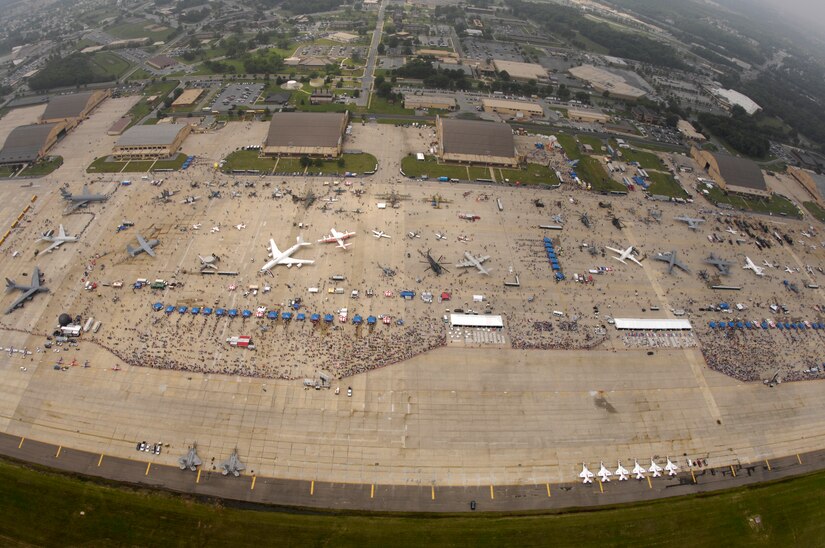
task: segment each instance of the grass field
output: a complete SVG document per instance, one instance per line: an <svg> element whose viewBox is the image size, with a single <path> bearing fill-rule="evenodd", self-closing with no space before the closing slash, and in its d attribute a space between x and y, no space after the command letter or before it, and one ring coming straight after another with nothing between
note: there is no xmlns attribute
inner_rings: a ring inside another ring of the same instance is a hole
<svg viewBox="0 0 825 548"><path fill-rule="evenodd" d="M172 90L176 88L179 82L176 80L168 80L164 82L160 81L147 85L144 89L143 93L144 97L129 110L128 114L132 116L132 121L130 126L137 124L155 108ZM150 104L147 99L152 96L157 96L158 98Z"/></svg>
<svg viewBox="0 0 825 548"><path fill-rule="evenodd" d="M0 461L0 512L7 518L0 521L0 538L20 544L44 546L164 545L173 546L261 546L262 540L276 535L280 544L287 546L475 546L570 546L575 548L614 546L822 546L825 533L825 510L818 495L825 491L825 473L736 490L580 512L540 515L434 515L310 514L240 510L219 505L196 502L192 499L143 489L114 487Z"/></svg>
<svg viewBox="0 0 825 548"><path fill-rule="evenodd" d="M30 166L21 173L22 176L44 176L51 173L63 165L63 158L60 156L50 156L48 158Z"/></svg>
<svg viewBox="0 0 825 548"><path fill-rule="evenodd" d="M377 114L415 114L414 109L405 109L403 106L403 102L390 103L384 98L373 93L369 105L367 112Z"/></svg>
<svg viewBox="0 0 825 548"><path fill-rule="evenodd" d="M279 159L266 157L260 158L257 150L238 150L231 153L225 158L226 162L221 170L226 173L230 173L234 170L257 170L263 173L270 173L274 170L279 173L286 172L290 173L306 171L300 164L300 158L284 157ZM375 157L367 153L358 154L343 154L344 165L339 167L338 160L322 160L320 165L312 165L308 168L309 172L317 173L319 172L331 174L349 172L362 174L375 168L377 161Z"/></svg>
<svg viewBox="0 0 825 548"><path fill-rule="evenodd" d="M670 174L656 171L648 171L649 178L653 181L648 190L651 194L683 198L687 198L688 194Z"/></svg>
<svg viewBox="0 0 825 548"><path fill-rule="evenodd" d="M715 204L722 203L729 204L738 210L785 215L796 217L800 216L800 213L793 203L781 196L775 194L769 199L765 199L747 198L732 194L725 194L719 187L714 186L706 197L708 199Z"/></svg>
<svg viewBox="0 0 825 548"><path fill-rule="evenodd" d="M9 166L0 166L0 178L7 178L12 176L16 171L17 170Z"/></svg>
<svg viewBox="0 0 825 548"><path fill-rule="evenodd" d="M528 167L524 169L508 169L498 168L492 169L498 182L505 182L527 184L545 184L554 185L559 183L554 171L545 166L536 164L528 164Z"/></svg>
<svg viewBox="0 0 825 548"><path fill-rule="evenodd" d="M825 209L824 209L814 202L804 202L803 205L807 211L819 221L825 223Z"/></svg>
<svg viewBox="0 0 825 548"><path fill-rule="evenodd" d="M581 180L591 185L591 189L597 192L626 191L624 185L615 181L609 177L601 163L595 157L586 156L581 159L579 164L574 169Z"/></svg>
<svg viewBox="0 0 825 548"><path fill-rule="evenodd" d="M468 170L468 166L449 164L439 164L437 160L434 156L426 156L424 160L418 160L412 154L402 158L401 167L406 176L418 178L422 176L426 176L431 179L436 179L441 176L465 180L471 180L479 177L472 177ZM490 178L489 170L485 168L472 167L473 173L478 174L483 173L482 178Z"/></svg>
<svg viewBox="0 0 825 548"><path fill-rule="evenodd" d="M141 19L119 23L105 29L107 33L118 38L125 39L131 39L148 37L150 42L165 41L172 37L176 32L174 29L145 20ZM163 27L157 29L155 27Z"/></svg>
<svg viewBox="0 0 825 548"><path fill-rule="evenodd" d="M653 153L634 149L618 149L614 140L611 144L615 150L620 150L622 155L621 160L628 162L638 162L643 169L662 169L663 164L659 158Z"/></svg>
<svg viewBox="0 0 825 548"><path fill-rule="evenodd" d="M131 66L128 62L112 52L102 51L91 54L91 61L94 72L97 74L103 75L113 80L119 79Z"/></svg>
<svg viewBox="0 0 825 548"><path fill-rule="evenodd" d="M146 160L136 161L108 161L106 157L97 158L87 169L87 173L134 173L147 172L151 169L180 169L186 158L186 154L180 153L175 159L163 161Z"/></svg>

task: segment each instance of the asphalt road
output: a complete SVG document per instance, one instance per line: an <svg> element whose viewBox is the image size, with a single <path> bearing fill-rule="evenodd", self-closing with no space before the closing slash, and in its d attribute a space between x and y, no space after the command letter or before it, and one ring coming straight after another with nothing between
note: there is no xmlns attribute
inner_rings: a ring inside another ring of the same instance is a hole
<svg viewBox="0 0 825 548"><path fill-rule="evenodd" d="M0 433L0 454L16 459L59 470L144 486L168 489L177 492L278 506L377 511L426 512L470 512L469 501L477 501L477 511L502 512L533 510L553 510L624 503L714 491L809 473L825 467L825 451L790 456L785 458L714 469L680 470L677 476L618 482L585 484L578 483L506 485L482 485L471 487L429 485L378 485L319 482L259 477L251 470L239 477L224 476L212 469L219 463L204 463L199 473L151 463L153 455L136 452L134 460L89 453ZM632 468L632 463L624 463L626 468Z"/></svg>
<svg viewBox="0 0 825 548"><path fill-rule="evenodd" d="M380 43L384 24L384 19L385 3L381 1L377 17L377 24L375 28L366 61L360 95L356 102L357 106L367 106L374 79L374 73L377 62L377 55L378 44Z"/></svg>

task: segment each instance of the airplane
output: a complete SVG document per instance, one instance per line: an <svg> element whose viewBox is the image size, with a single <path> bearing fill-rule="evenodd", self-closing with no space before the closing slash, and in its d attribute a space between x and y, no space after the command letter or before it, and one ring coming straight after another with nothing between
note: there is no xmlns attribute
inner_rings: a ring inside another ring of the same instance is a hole
<svg viewBox="0 0 825 548"><path fill-rule="evenodd" d="M216 225L211 228L211 233L221 232L220 231L220 225Z"/></svg>
<svg viewBox="0 0 825 548"><path fill-rule="evenodd" d="M196 202L199 198L199 196L188 196L179 202L182 204L192 204Z"/></svg>
<svg viewBox="0 0 825 548"><path fill-rule="evenodd" d="M20 285L6 277L6 290L17 290L23 293L6 309L5 313L8 314L17 308L22 306L26 300L31 298L38 293L43 292L47 292L50 290L41 284L41 274L39 267L35 267L32 276L31 285Z"/></svg>
<svg viewBox="0 0 825 548"><path fill-rule="evenodd" d="M634 460L635 465L632 472L635 476L635 479L640 480L644 479L646 470L639 464L637 460Z"/></svg>
<svg viewBox="0 0 825 548"><path fill-rule="evenodd" d="M659 253L653 257L656 260L668 263L668 274L672 274L673 268L677 267L681 269L685 272L690 273L689 268L677 258L677 253L675 250L669 252Z"/></svg>
<svg viewBox="0 0 825 548"><path fill-rule="evenodd" d="M730 274L730 269L731 263L720 258L716 257L712 254L704 261L706 264L710 264L714 266L718 269L721 274L726 276Z"/></svg>
<svg viewBox="0 0 825 548"><path fill-rule="evenodd" d="M801 231L801 234L806 237L809 238L811 238L812 237L810 233L805 231Z"/></svg>
<svg viewBox="0 0 825 548"><path fill-rule="evenodd" d="M199 230L203 224L199 223L197 224L192 225L192 229L195 230Z"/></svg>
<svg viewBox="0 0 825 548"><path fill-rule="evenodd" d="M420 238L420 232L416 232L410 231L412 232L408 232L407 237L411 239L418 238Z"/></svg>
<svg viewBox="0 0 825 548"><path fill-rule="evenodd" d="M61 194L64 199L70 202L69 209L69 213L92 202L100 202L108 200L108 196L101 194L93 194L89 192L87 187L85 184L80 194L72 194L64 187L60 189Z"/></svg>
<svg viewBox="0 0 825 548"><path fill-rule="evenodd" d="M763 260L763 263L764 267L773 268L777 267L776 266L766 260Z"/></svg>
<svg viewBox="0 0 825 548"><path fill-rule="evenodd" d="M701 223L705 222L705 220L700 218L693 218L685 216L677 216L674 220L681 221L687 223L689 229L694 230L698 230Z"/></svg>
<svg viewBox="0 0 825 548"><path fill-rule="evenodd" d="M754 264L750 258L746 256L746 265L744 265L743 269L747 269L752 270L758 276L764 276L764 267L760 267Z"/></svg>
<svg viewBox="0 0 825 548"><path fill-rule="evenodd" d="M222 469L221 473L225 476L231 474L236 477L237 477L241 474L239 473L245 469L245 465L243 465L239 459L237 452L237 449L235 449L228 460L220 464Z"/></svg>
<svg viewBox="0 0 825 548"><path fill-rule="evenodd" d="M435 236L437 241L447 239L447 237L446 233L442 233L438 232L434 234L436 235Z"/></svg>
<svg viewBox="0 0 825 548"><path fill-rule="evenodd" d="M197 471L197 467L203 463L196 453L196 444L189 448L187 455L179 457L178 462L180 469L184 470L188 467L192 472Z"/></svg>
<svg viewBox="0 0 825 548"><path fill-rule="evenodd" d="M784 269L785 272L790 273L794 273L795 271L786 265Z"/></svg>
<svg viewBox="0 0 825 548"><path fill-rule="evenodd" d="M145 251L149 256L154 257L156 256L154 249L159 243L159 240L154 239L147 241L138 233L136 236L139 246L136 248L132 248L131 245L127 245L126 250L129 255L133 257Z"/></svg>
<svg viewBox="0 0 825 548"><path fill-rule="evenodd" d="M563 216L560 214L555 214L551 216L552 221L557 224L561 225L564 224Z"/></svg>
<svg viewBox="0 0 825 548"><path fill-rule="evenodd" d="M607 247L605 248L616 253L620 255L612 258L626 265L625 261L628 259L636 263L637 265L642 266L641 262L638 261L633 254L633 247L631 246L624 250Z"/></svg>
<svg viewBox="0 0 825 548"><path fill-rule="evenodd" d="M57 235L54 235L53 231L49 231L43 234L40 240L50 242L52 244L39 253L50 252L67 242L78 242L78 236L67 236L62 223L59 227L59 231Z"/></svg>
<svg viewBox="0 0 825 548"><path fill-rule="evenodd" d="M583 462L582 466L582 470L579 475L580 478L582 478L584 484L588 484L592 483L594 475L586 466Z"/></svg>
<svg viewBox="0 0 825 548"><path fill-rule="evenodd" d="M597 475L599 476L602 483L610 481L610 476L612 476L612 472L605 467L603 463L600 463L600 469Z"/></svg>
<svg viewBox="0 0 825 548"><path fill-rule="evenodd" d="M466 259L455 264L455 266L461 268L470 267L474 267L482 274L489 275L489 272L482 264L491 257L486 255L482 256L474 256L469 252L465 251L464 255Z"/></svg>
<svg viewBox="0 0 825 548"><path fill-rule="evenodd" d="M246 228L246 224L242 224L235 225L235 227L237 230L241 230Z"/></svg>
<svg viewBox="0 0 825 548"><path fill-rule="evenodd" d="M616 471L615 470L615 475L619 477L619 481L627 481L628 479L629 474L628 470L623 467L620 460L619 462L618 460L618 467Z"/></svg>
<svg viewBox="0 0 825 548"><path fill-rule="evenodd" d="M668 456L667 461L667 463L665 467L665 469L668 473L669 476L673 476L677 475L677 472L679 467L671 461Z"/></svg>
<svg viewBox="0 0 825 548"><path fill-rule="evenodd" d="M728 233L735 235L739 233L731 227L729 227L731 226L727 227L726 232L730 232Z"/></svg>
<svg viewBox="0 0 825 548"><path fill-rule="evenodd" d="M260 272L267 272L276 265L286 265L289 269L294 265L299 268L305 264L314 264L314 260L298 259L292 259L291 255L301 247L312 245L304 241L302 237L298 236L296 240L296 244L283 252L280 251L275 243L274 239L270 239L270 256L273 258L261 268Z"/></svg>
<svg viewBox="0 0 825 548"><path fill-rule="evenodd" d="M335 228L331 228L331 233L323 238L318 240L318 243L328 243L337 242L337 247L344 249L346 249L353 244L350 243L345 243L344 241L357 234L354 232L338 232Z"/></svg>
<svg viewBox="0 0 825 548"><path fill-rule="evenodd" d="M648 472L650 472L654 478L656 477L660 477L661 475L662 469L651 457L651 465L649 469L648 468Z"/></svg>
<svg viewBox="0 0 825 548"><path fill-rule="evenodd" d="M201 262L201 268L204 270L210 268L217 271L218 268L216 264L220 258L214 255L209 255L205 257L198 255L198 257Z"/></svg>
<svg viewBox="0 0 825 548"><path fill-rule="evenodd" d="M372 230L372 233L374 237L378 239L385 238L391 238L391 236L386 234L382 231L376 230Z"/></svg>

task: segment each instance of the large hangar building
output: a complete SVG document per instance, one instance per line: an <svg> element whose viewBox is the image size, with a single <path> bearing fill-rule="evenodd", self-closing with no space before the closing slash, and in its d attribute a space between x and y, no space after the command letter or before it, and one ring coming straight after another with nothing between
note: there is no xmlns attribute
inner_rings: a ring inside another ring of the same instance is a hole
<svg viewBox="0 0 825 548"><path fill-rule="evenodd" d="M268 133L264 143L263 152L267 155L299 155L333 157L339 156L343 150L343 142L348 120L348 113L281 112L273 114Z"/></svg>
<svg viewBox="0 0 825 548"><path fill-rule="evenodd" d="M452 119L446 119L438 117L436 123L438 142L438 156L440 160L466 163L500 165L514 167L519 164L519 160L512 131L508 124L492 122Z"/></svg>
<svg viewBox="0 0 825 548"><path fill-rule="evenodd" d="M181 147L183 142L191 131L192 126L188 124L159 124L155 125L137 125L125 131L115 144L112 155L117 159L161 159L171 157L177 153Z"/></svg>
<svg viewBox="0 0 825 548"><path fill-rule="evenodd" d="M76 126L84 119L104 100L109 96L109 90L105 89L51 97L45 110L40 119L40 123L65 123L67 132Z"/></svg>
<svg viewBox="0 0 825 548"><path fill-rule="evenodd" d="M66 123L47 123L45 124L35 124L20 126L11 131L6 140L0 153L0 164L8 165L32 163L44 157L50 149L66 132Z"/></svg>
<svg viewBox="0 0 825 548"><path fill-rule="evenodd" d="M750 160L736 157L727 154L715 153L692 147L691 156L708 174L717 185L724 191L739 194L764 198L769 198L771 194L759 165Z"/></svg>

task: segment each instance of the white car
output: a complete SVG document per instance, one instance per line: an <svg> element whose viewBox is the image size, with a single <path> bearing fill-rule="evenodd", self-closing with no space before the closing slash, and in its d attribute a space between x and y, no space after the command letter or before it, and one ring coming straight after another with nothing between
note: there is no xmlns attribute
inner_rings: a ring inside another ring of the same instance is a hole
<svg viewBox="0 0 825 548"><path fill-rule="evenodd" d="M352 397L352 388L350 387L348 387L347 391L347 395L348 397Z"/></svg>

